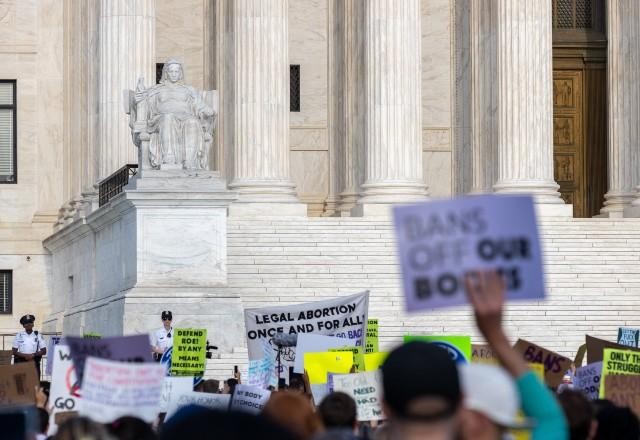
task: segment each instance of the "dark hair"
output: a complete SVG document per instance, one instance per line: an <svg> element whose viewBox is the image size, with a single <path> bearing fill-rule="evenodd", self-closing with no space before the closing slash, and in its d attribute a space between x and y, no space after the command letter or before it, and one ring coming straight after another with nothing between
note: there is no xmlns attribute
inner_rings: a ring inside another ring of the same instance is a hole
<svg viewBox="0 0 640 440"><path fill-rule="evenodd" d="M237 379L233 378L229 378L231 379L227 379L225 382L229 388L229 394L233 394L236 386L238 383Z"/></svg>
<svg viewBox="0 0 640 440"><path fill-rule="evenodd" d="M219 392L219 386L220 382L218 380L212 379L208 379L199 384L199 391L201 391L207 393L214 393L214 394Z"/></svg>
<svg viewBox="0 0 640 440"><path fill-rule="evenodd" d="M123 416L108 425L109 432L119 440L155 440L158 438L149 424L139 418L130 416Z"/></svg>
<svg viewBox="0 0 640 440"><path fill-rule="evenodd" d="M591 425L595 415L593 408L586 396L581 392L568 389L564 389L558 396L558 400L565 414L569 426L570 434L570 440L586 440L591 429Z"/></svg>
<svg viewBox="0 0 640 440"><path fill-rule="evenodd" d="M298 392L284 391L272 393L264 408L262 414L266 417L293 434L297 440L308 440L321 431L322 427L320 419L314 410L313 406L308 398Z"/></svg>
<svg viewBox="0 0 640 440"><path fill-rule="evenodd" d="M357 414L356 402L348 394L341 392L333 392L325 397L321 402L318 408L320 416L323 422L325 427L330 428L353 428L356 422Z"/></svg>
<svg viewBox="0 0 640 440"><path fill-rule="evenodd" d="M112 438L108 433L106 427L85 417L75 417L67 420L58 426L58 430L52 440L75 440L81 438L88 440L108 440Z"/></svg>
<svg viewBox="0 0 640 440"><path fill-rule="evenodd" d="M38 415L39 419L39 433L43 433L46 434L48 428L49 422L49 414L45 409L41 408L37 408Z"/></svg>
<svg viewBox="0 0 640 440"><path fill-rule="evenodd" d="M638 419L632 411L628 407L623 408L615 406L610 402L599 401L597 405L598 406L597 417L598 425L595 440L637 440L640 435L640 425Z"/></svg>

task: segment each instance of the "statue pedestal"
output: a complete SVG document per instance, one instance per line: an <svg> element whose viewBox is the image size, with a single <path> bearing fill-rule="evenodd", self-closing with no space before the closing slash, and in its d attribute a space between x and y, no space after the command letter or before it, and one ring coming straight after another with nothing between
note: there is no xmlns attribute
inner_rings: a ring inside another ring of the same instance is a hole
<svg viewBox="0 0 640 440"><path fill-rule="evenodd" d="M65 334L78 334L89 331L109 335L149 332L161 325L160 314L162 310L172 310L176 327L203 327L209 330L209 340L223 351L243 345L243 316L240 298L222 292L221 288L227 285L226 255L227 217L228 206L236 197L215 172L190 173L182 170L143 170L141 174L132 179L123 192L84 219L80 219L63 228L45 240L44 245L53 255L53 313L45 325L48 330L63 330Z"/></svg>

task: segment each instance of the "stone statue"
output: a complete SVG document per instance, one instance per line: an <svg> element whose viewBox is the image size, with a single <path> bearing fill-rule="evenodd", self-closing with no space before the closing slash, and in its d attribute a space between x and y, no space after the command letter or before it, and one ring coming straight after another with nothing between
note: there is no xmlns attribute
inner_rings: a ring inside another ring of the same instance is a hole
<svg viewBox="0 0 640 440"><path fill-rule="evenodd" d="M139 79L135 92L129 90L125 91L125 112L130 115L130 125L134 142L140 149L140 166L144 169L164 169L209 170L209 152L211 148L216 120L217 91L200 91L183 83L184 77L182 63L171 58L164 64L160 83L148 88L144 87L144 78Z"/></svg>

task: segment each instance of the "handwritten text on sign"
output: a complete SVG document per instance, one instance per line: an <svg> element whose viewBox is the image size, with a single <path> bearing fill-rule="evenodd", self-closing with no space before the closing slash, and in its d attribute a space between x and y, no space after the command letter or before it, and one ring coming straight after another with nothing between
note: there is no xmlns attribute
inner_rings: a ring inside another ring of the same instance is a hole
<svg viewBox="0 0 640 440"><path fill-rule="evenodd" d="M349 395L356 401L357 407L357 417L359 421L374 420L379 420L384 418L381 406L382 396L382 378L380 369L375 371L343 375L333 375L333 390L344 392Z"/></svg>
<svg viewBox="0 0 640 440"><path fill-rule="evenodd" d="M427 308L451 306L466 303L464 291L464 275L479 270L493 269L501 273L505 281L508 299L523 299L540 298L544 296L544 288L542 267L536 220L532 198L527 196L503 196L487 195L468 197L445 201L434 201L394 208L394 220L399 251L407 310L418 310Z"/></svg>

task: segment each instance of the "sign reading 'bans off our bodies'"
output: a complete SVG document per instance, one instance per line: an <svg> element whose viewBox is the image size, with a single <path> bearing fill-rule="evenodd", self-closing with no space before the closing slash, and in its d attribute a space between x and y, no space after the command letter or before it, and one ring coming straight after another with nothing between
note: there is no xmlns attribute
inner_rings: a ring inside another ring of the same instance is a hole
<svg viewBox="0 0 640 440"><path fill-rule="evenodd" d="M482 195L443 201L434 201L394 208L394 218L404 285L407 311L457 305L467 303L464 288L464 275L479 270L497 270L504 278L508 299L528 299L544 297L544 286L541 256L533 199L528 196L508 196Z"/></svg>

